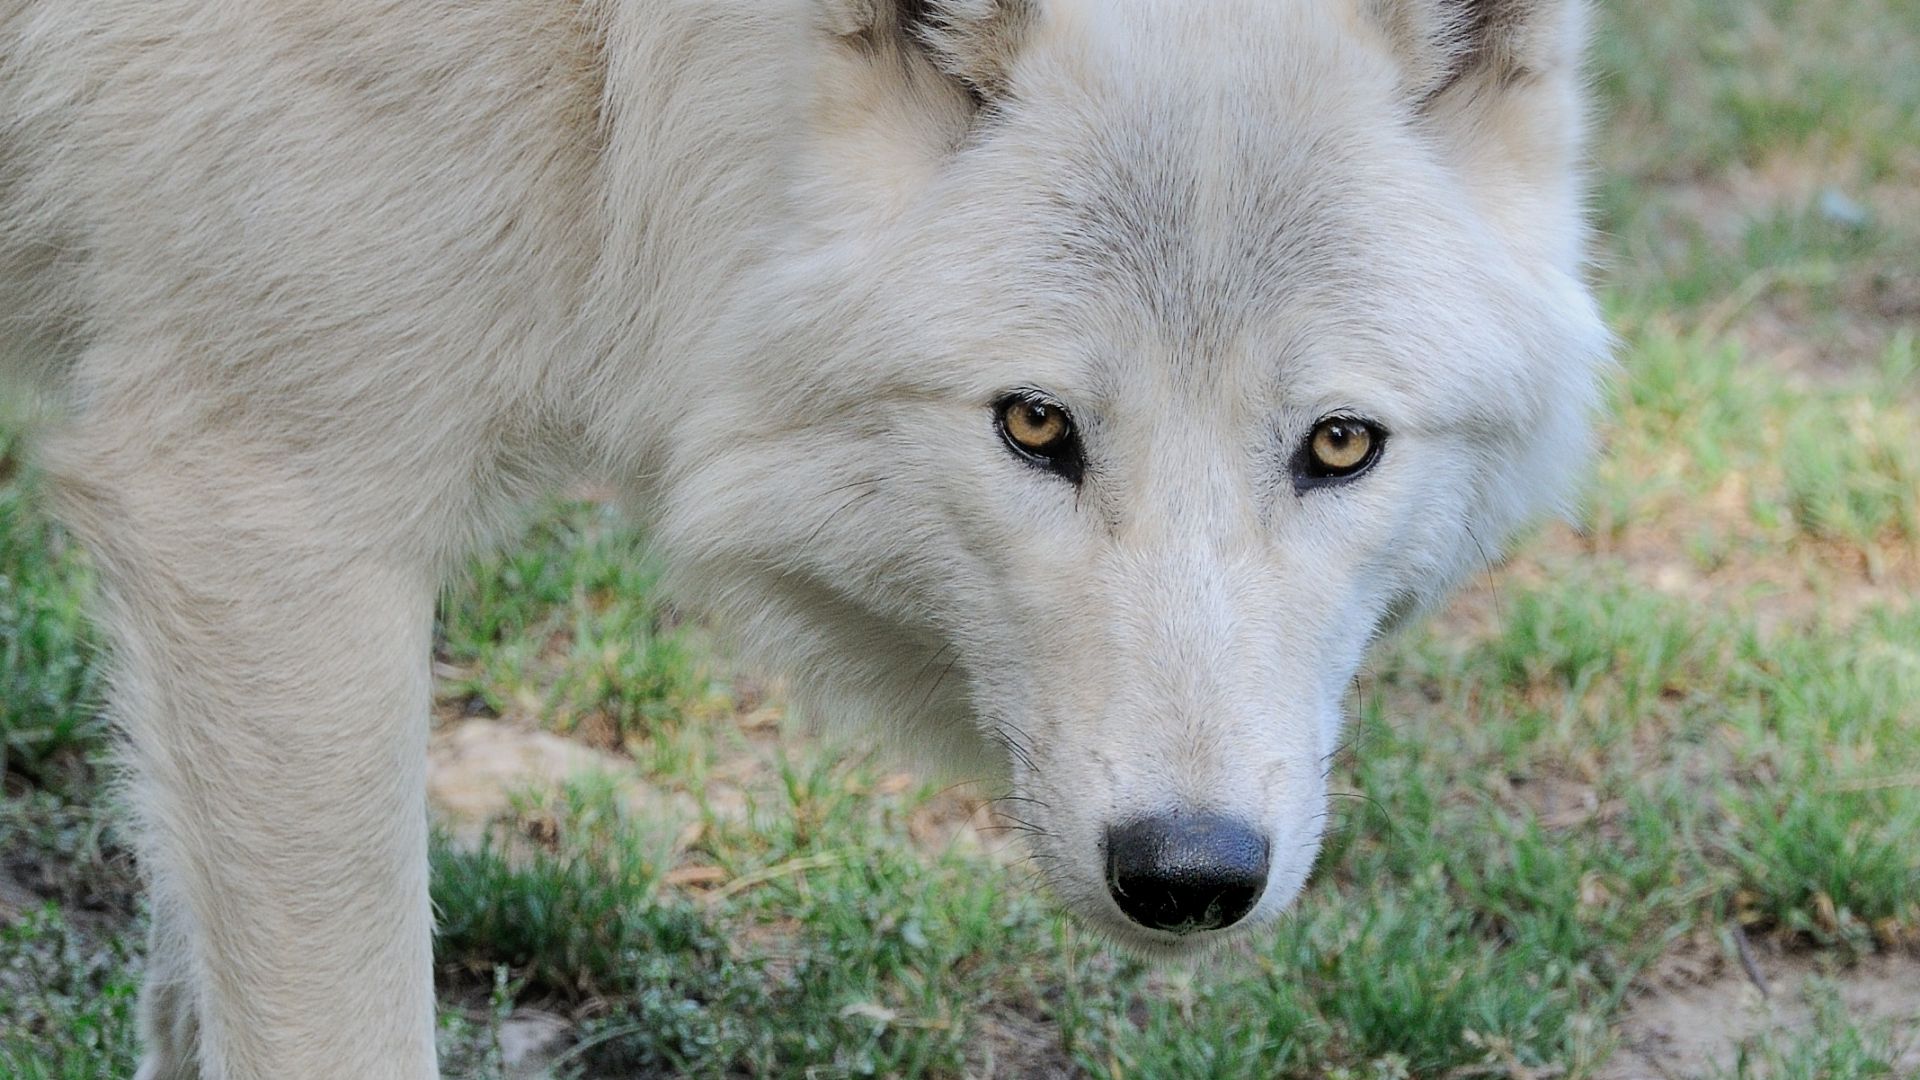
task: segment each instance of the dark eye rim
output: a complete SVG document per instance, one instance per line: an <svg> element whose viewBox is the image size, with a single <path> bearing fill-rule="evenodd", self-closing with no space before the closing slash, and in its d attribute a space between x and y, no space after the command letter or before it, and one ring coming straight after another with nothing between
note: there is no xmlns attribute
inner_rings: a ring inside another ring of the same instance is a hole
<svg viewBox="0 0 1920 1080"><path fill-rule="evenodd" d="M1296 492L1302 494L1312 490L1343 485L1356 480L1371 470L1378 463L1391 434L1377 422L1349 412L1335 412L1316 419L1296 448L1290 464ZM1320 464L1311 451L1315 433L1328 423L1348 423L1367 429L1371 442L1367 455L1359 462L1346 469L1330 469Z"/></svg>
<svg viewBox="0 0 1920 1080"><path fill-rule="evenodd" d="M1009 451L1024 463L1079 484L1084 474L1085 466L1077 425L1070 410L1054 396L1032 388L1023 388L1000 395L991 405L994 428ZM1055 448L1036 450L1021 444L1006 428L1006 413L1011 406L1036 404L1059 410L1067 422L1066 433L1056 441Z"/></svg>

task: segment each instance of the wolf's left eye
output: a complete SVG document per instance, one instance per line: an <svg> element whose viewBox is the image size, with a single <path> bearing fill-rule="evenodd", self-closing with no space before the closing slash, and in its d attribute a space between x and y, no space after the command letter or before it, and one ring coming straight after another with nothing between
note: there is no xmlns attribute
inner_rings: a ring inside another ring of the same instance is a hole
<svg viewBox="0 0 1920 1080"><path fill-rule="evenodd" d="M995 404L996 426L1008 447L1024 460L1059 474L1077 484L1084 468L1075 424L1063 405L1035 392L1018 392L1005 397Z"/></svg>
<svg viewBox="0 0 1920 1080"><path fill-rule="evenodd" d="M1369 470L1378 458L1387 434L1377 425L1367 420L1345 416L1323 418L1316 424L1295 454L1292 464L1296 489L1300 491L1350 480Z"/></svg>

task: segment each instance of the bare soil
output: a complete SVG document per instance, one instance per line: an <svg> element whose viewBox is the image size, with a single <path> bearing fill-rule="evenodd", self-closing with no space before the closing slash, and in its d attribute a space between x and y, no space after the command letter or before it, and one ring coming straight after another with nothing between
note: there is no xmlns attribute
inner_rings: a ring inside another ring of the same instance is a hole
<svg viewBox="0 0 1920 1080"><path fill-rule="evenodd" d="M1752 970L1738 958L1738 951L1691 943L1678 948L1661 963L1628 1009L1620 1029L1621 1045L1597 1080L1675 1080L1711 1075L1733 1069L1743 1046L1767 1037L1790 1037L1813 1029L1815 1021L1814 990L1823 983L1830 985L1853 1022L1863 1025L1890 1023L1896 1033L1920 1033L1920 957L1901 954L1872 956L1843 967L1830 955L1783 952L1756 941L1749 948ZM1896 1066L1898 1075L1920 1075L1920 1038L1910 1038Z"/></svg>

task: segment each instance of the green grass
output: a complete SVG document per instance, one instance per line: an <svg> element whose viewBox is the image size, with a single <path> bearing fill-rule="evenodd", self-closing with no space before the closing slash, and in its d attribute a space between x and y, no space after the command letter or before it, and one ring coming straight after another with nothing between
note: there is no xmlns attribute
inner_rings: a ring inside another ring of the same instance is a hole
<svg viewBox="0 0 1920 1080"><path fill-rule="evenodd" d="M519 711L541 715L554 730L572 732L584 724L597 726L602 739L623 746L630 737L638 744L699 708L708 690L693 629L677 626L677 616L652 597L656 575L640 538L620 526L609 508L568 504L540 520L520 547L478 561L442 604L442 656L460 673L444 680L444 692L470 694L474 704L499 715Z"/></svg>
<svg viewBox="0 0 1920 1080"><path fill-rule="evenodd" d="M104 728L98 716L95 655L84 611L90 583L83 561L55 528L34 512L19 480L7 479L15 470L7 435L0 431L0 775L11 773L43 785L72 779L81 759L100 743Z"/></svg>
<svg viewBox="0 0 1920 1080"><path fill-rule="evenodd" d="M520 799L478 845L435 839L443 1055L450 1076L506 1076L501 1033L520 1007L561 1014L574 1028L554 1075L1272 1077L1603 1077L1675 958L1739 976L1736 935L1771 962L1820 966L1809 1024L1764 1031L1676 1074L1760 1080L1912 1075L1916 1015L1877 1020L1846 1004L1850 967L1920 955L1920 317L1920 205L1902 194L1920 188L1920 9L1896 0L1616 3L1601 4L1598 208L1607 232L1607 305L1624 343L1607 444L1580 533L1552 528L1432 626L1388 646L1355 695L1353 747L1337 763L1335 818L1316 880L1295 914L1270 933L1191 967L1155 968L1109 951L1026 886L1031 869L949 836L954 795L896 777L885 760L790 729L655 589L643 542L600 506L553 506L511 550L475 564L441 606L439 722L486 715L546 727L607 751L612 773ZM0 1076L93 1077L128 1073L143 922L102 785L97 648L80 614L91 587L85 560L30 505L31 479L0 465Z"/></svg>
<svg viewBox="0 0 1920 1080"><path fill-rule="evenodd" d="M116 934L102 939L75 929L52 905L0 927L0 990L6 991L6 1005L0 1012L0 1074L19 1080L97 1080L102 1077L131 1075L136 1055L133 1020L138 990L137 952L131 937Z"/></svg>
<svg viewBox="0 0 1920 1080"><path fill-rule="evenodd" d="M1602 137L1609 169L1632 178L1666 180L1708 177L1733 165L1752 165L1774 155L1808 153L1856 161L1867 175L1876 177L1911 168L1911 150L1920 136L1920 12L1902 0L1851 0L1812 5L1788 0L1701 0L1655 5L1613 0L1601 3L1601 28L1593 64L1610 118Z"/></svg>

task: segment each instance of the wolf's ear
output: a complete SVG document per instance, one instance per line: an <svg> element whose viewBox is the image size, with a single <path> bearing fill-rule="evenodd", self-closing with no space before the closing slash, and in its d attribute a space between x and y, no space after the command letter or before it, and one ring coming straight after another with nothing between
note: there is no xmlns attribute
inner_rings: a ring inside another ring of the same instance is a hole
<svg viewBox="0 0 1920 1080"><path fill-rule="evenodd" d="M1036 21L1039 0L824 0L826 26L839 36L878 39L897 35L921 49L943 73L961 82L977 100L990 100L1004 94L1010 81L1010 73L1027 36Z"/></svg>
<svg viewBox="0 0 1920 1080"><path fill-rule="evenodd" d="M1470 180L1485 194L1490 213L1508 220L1514 235L1532 234L1546 255L1560 261L1578 259L1580 146L1584 118L1579 71L1586 27L1586 0L1360 0L1362 8L1384 35L1398 62L1404 99L1443 142Z"/></svg>
<svg viewBox="0 0 1920 1080"><path fill-rule="evenodd" d="M1531 80L1577 69L1584 25L1584 4L1579 0L1362 0L1363 7L1387 37L1401 63L1405 89L1421 106L1431 105L1456 88L1498 89L1516 87Z"/></svg>

